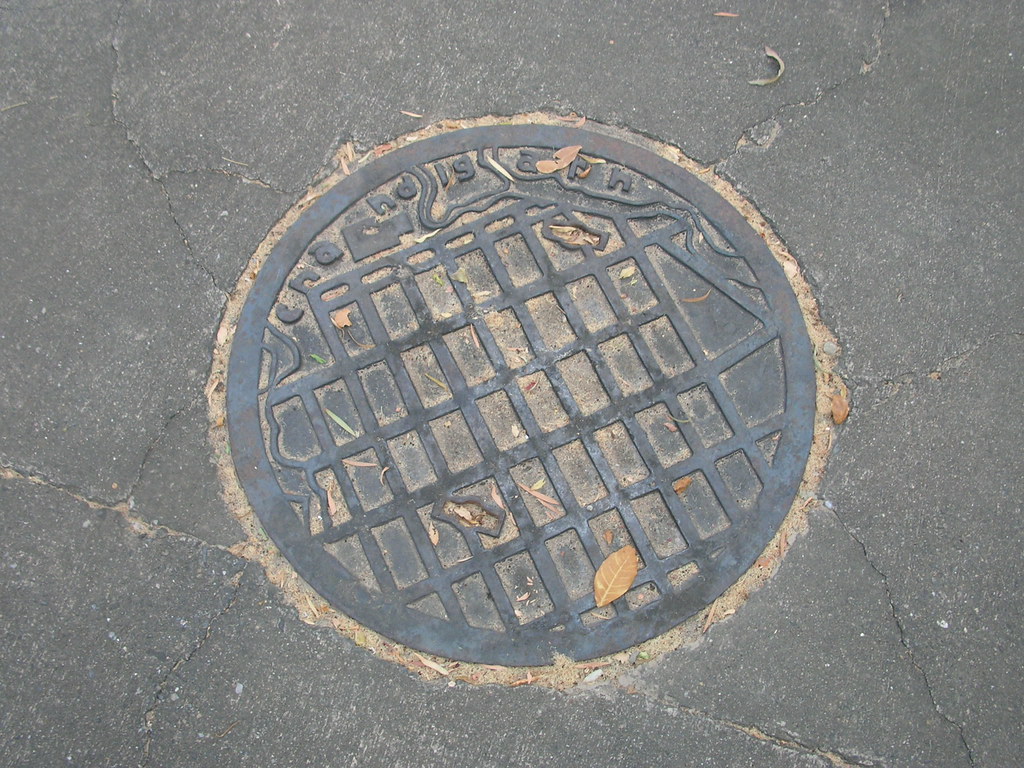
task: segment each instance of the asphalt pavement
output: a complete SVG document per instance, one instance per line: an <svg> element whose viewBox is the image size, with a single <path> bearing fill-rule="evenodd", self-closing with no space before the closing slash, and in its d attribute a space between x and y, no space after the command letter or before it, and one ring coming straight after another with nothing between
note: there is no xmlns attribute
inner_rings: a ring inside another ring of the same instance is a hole
<svg viewBox="0 0 1024 768"><path fill-rule="evenodd" d="M1024 368L1024 226L1024 6L1014 2L526 2L313 3L308 0L191 3L14 1L0 8L0 560L0 764L12 766L536 766L554 763L585 766L1015 766L1024 752L1022 476L1019 374ZM350 140L362 151L438 120L537 111L582 115L658 138L715 168L758 206L804 269L841 349L839 368L850 388L851 416L838 434L807 534L794 541L777 574L738 611L689 645L612 680L560 691L423 681L327 628L305 625L257 565L227 551L245 537L224 502L207 435L206 380L226 298L259 242L308 187L331 171L336 149ZM772 72L765 44L785 59L785 75L770 87L747 84Z"/></svg>

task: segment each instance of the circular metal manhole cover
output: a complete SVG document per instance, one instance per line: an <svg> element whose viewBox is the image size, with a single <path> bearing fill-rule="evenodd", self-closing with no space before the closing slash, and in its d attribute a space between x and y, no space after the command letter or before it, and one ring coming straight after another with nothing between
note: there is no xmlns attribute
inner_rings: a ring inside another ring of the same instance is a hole
<svg viewBox="0 0 1024 768"><path fill-rule="evenodd" d="M771 251L734 207L690 173L647 149L592 131L560 126L508 125L466 129L419 141L377 159L325 193L282 236L257 275L240 317L228 366L227 419L236 473L263 527L301 576L336 608L386 637L448 658L511 665L548 664L557 652L580 660L617 651L669 630L710 603L748 569L784 519L799 485L811 444L816 392L811 350L799 304ZM632 545L641 566L631 591L604 608L595 607L594 572L612 552Z"/></svg>

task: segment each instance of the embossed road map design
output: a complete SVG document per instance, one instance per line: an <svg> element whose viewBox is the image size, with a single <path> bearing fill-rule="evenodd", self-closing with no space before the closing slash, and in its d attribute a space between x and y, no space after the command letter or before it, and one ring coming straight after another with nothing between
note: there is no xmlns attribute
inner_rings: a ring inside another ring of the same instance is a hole
<svg viewBox="0 0 1024 768"><path fill-rule="evenodd" d="M616 651L664 632L706 606L748 569L790 508L809 451L814 409L814 377L810 346L796 299L770 251L734 208L689 173L647 150L595 132L545 125L469 129L412 144L372 162L325 194L286 232L257 276L236 331L228 375L228 426L237 474L263 526L299 573L338 609L391 639L450 658L501 664L542 664L559 652L581 660ZM641 565L632 590L609 606L595 608L593 572L611 552L634 545ZM583 147L569 166L544 174L536 165L571 144Z"/></svg>

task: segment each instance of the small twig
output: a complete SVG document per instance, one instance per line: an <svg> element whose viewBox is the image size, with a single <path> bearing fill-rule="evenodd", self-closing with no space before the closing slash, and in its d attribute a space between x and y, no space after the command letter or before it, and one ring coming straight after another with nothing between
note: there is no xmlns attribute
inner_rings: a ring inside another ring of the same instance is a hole
<svg viewBox="0 0 1024 768"><path fill-rule="evenodd" d="M234 729L241 721L233 721L225 730L218 734L213 737L216 739L220 739L224 737Z"/></svg>
<svg viewBox="0 0 1024 768"><path fill-rule="evenodd" d="M222 156L222 160L234 164L245 167L249 167L249 164L244 162L234 160L228 157Z"/></svg>
<svg viewBox="0 0 1024 768"><path fill-rule="evenodd" d="M0 108L0 113L23 106L27 105L31 102L26 101L10 105Z"/></svg>
<svg viewBox="0 0 1024 768"><path fill-rule="evenodd" d="M423 372L423 375L436 385L448 392L450 392L449 387L442 381L433 376L427 372Z"/></svg>

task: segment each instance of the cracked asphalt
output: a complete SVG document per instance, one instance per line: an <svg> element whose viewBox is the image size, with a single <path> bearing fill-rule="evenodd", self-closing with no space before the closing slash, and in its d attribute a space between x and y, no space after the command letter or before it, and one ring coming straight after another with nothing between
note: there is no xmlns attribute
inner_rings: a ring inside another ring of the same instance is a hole
<svg viewBox="0 0 1024 768"><path fill-rule="evenodd" d="M0 223L0 518L0 764L14 766L455 765L1014 766L1024 752L1020 449L1024 425L1017 387L1024 364L1022 182L1024 178L1024 9L1017 3L835 1L650 3L414 2L380 7L290 0L186 3L17 0L0 7ZM768 584L696 644L574 692L427 683L323 628L301 623L261 570L227 551L244 536L224 505L210 452L204 390L224 301L258 242L309 186L329 172L337 146L350 139L362 152L433 120L534 111L575 112L654 136L715 167L759 207L800 262L842 347L840 369L850 388L853 413L841 429L809 526ZM764 89L746 83L766 73L766 43L787 61L784 78Z"/></svg>

